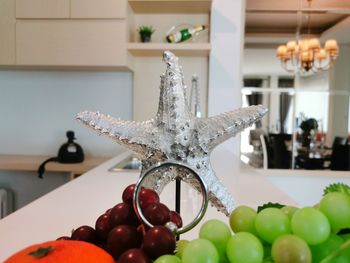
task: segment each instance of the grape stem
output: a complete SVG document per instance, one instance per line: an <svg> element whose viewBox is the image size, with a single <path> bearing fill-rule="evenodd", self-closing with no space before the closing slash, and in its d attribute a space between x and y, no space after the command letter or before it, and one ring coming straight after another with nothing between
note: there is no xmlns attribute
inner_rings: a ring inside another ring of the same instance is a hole
<svg viewBox="0 0 350 263"><path fill-rule="evenodd" d="M337 249L332 253L322 260L320 263L329 263L334 259L340 255L341 253L347 249L350 249L350 240L348 240L344 243Z"/></svg>

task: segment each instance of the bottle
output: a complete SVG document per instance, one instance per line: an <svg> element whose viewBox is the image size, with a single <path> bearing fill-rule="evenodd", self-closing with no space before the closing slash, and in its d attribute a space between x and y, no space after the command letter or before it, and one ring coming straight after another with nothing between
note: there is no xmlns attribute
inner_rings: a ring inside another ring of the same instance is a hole
<svg viewBox="0 0 350 263"><path fill-rule="evenodd" d="M177 43L185 41L191 38L194 34L204 30L207 28L203 25L199 26L198 26L190 28L186 28L176 32L168 34L166 38L169 43Z"/></svg>
<svg viewBox="0 0 350 263"><path fill-rule="evenodd" d="M201 117L200 100L200 96L198 84L198 76L194 74L192 77L191 91L190 96L190 109L193 114L197 117L199 118Z"/></svg>

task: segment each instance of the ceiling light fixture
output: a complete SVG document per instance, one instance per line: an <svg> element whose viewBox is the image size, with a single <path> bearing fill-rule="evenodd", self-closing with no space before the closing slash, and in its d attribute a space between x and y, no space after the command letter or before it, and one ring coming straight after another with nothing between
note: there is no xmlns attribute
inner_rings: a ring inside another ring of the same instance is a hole
<svg viewBox="0 0 350 263"><path fill-rule="evenodd" d="M309 8L307 20L307 28L308 32L305 38L300 38L300 26L299 21L302 19L298 19L297 37L296 40L289 41L286 45L280 45L277 49L277 57L280 59L282 67L288 72L293 73L298 73L304 74L310 72L317 72L329 69L334 63L339 54L339 48L336 39L330 39L325 42L324 48L321 47L319 38L313 37L311 35L311 0L307 0L308 2ZM302 14L301 5L300 3L300 9L299 14Z"/></svg>

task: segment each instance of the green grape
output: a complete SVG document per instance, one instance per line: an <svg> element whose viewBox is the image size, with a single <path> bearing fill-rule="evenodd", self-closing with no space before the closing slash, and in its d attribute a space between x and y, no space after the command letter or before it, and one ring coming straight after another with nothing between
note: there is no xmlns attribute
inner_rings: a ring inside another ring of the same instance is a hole
<svg viewBox="0 0 350 263"><path fill-rule="evenodd" d="M267 208L276 208L280 209L284 207L285 205L279 203L275 203L269 202L268 203L264 203L263 205L257 207L257 213L259 213L263 210Z"/></svg>
<svg viewBox="0 0 350 263"><path fill-rule="evenodd" d="M294 214L299 208L292 206L285 206L281 208L281 212L282 211L289 217L290 221L291 219Z"/></svg>
<svg viewBox="0 0 350 263"><path fill-rule="evenodd" d="M325 195L330 192L341 192L347 194L349 197L350 195L350 186L346 184L338 182L339 183L334 183L327 186L324 190L324 195Z"/></svg>
<svg viewBox="0 0 350 263"><path fill-rule="evenodd" d="M229 220L231 228L232 229L234 233L243 232L249 232L253 234L256 234L255 223L255 219L257 215L257 213L253 208L246 206L238 206L237 208L233 210L230 216Z"/></svg>
<svg viewBox="0 0 350 263"><path fill-rule="evenodd" d="M185 247L183 251L182 258L182 263L219 263L219 256L217 251L214 245L209 241L205 239L197 239L190 241Z"/></svg>
<svg viewBox="0 0 350 263"><path fill-rule="evenodd" d="M340 245L345 242L344 241L340 236L335 235L331 235L326 241L318 245L312 246L310 246L312 254L312 262L317 263L329 255L335 250L340 247Z"/></svg>
<svg viewBox="0 0 350 263"><path fill-rule="evenodd" d="M175 255L181 259L182 257L183 251L184 249L190 241L186 240L179 240L178 242L177 240L176 249L176 253Z"/></svg>
<svg viewBox="0 0 350 263"><path fill-rule="evenodd" d="M216 248L218 252L220 260L220 262L224 261L226 256L226 249L227 243L229 239L231 236L231 231L229 227L223 222L219 220L215 219L211 219L213 220L209 220L201 226L199 233L200 238L209 240Z"/></svg>
<svg viewBox="0 0 350 263"><path fill-rule="evenodd" d="M332 230L337 231L344 228L350 228L350 198L346 194L338 192L332 192L327 194L321 199L320 204L320 209L327 217L330 223Z"/></svg>
<svg viewBox="0 0 350 263"><path fill-rule="evenodd" d="M327 218L323 213L316 209L311 207L305 207L297 211L292 218L291 223L293 233L298 236L305 240L309 245L315 245L320 244L327 240L329 236L331 231L329 222Z"/></svg>
<svg viewBox="0 0 350 263"><path fill-rule="evenodd" d="M257 231L259 236L268 243L272 244L277 237L281 235L290 233L291 231L290 221L288 217L284 212L277 208L267 208L258 213L255 222L255 227Z"/></svg>
<svg viewBox="0 0 350 263"><path fill-rule="evenodd" d="M161 256L154 261L154 263L181 263L181 261L177 256L173 255L163 255Z"/></svg>
<svg viewBox="0 0 350 263"><path fill-rule="evenodd" d="M312 255L310 249L305 241L299 237L294 235L289 234L287 235L283 235L277 238L274 242L272 248L272 257L275 263L312 263Z"/></svg>
<svg viewBox="0 0 350 263"><path fill-rule="evenodd" d="M240 232L230 237L227 244L227 248L226 252L228 258L231 263L261 263L263 259L264 255L264 250L262 245L258 238L252 234L247 232Z"/></svg>

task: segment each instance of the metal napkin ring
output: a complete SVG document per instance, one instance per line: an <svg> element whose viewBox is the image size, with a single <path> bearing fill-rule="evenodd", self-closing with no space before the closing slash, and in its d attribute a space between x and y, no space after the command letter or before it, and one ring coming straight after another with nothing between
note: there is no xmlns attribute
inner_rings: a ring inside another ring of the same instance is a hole
<svg viewBox="0 0 350 263"><path fill-rule="evenodd" d="M164 161L158 163L142 172L140 178L136 184L135 189L133 196L133 203L134 209L137 215L143 223L152 228L153 226L145 217L142 212L139 201L139 194L142 188L142 184L147 177L156 171L168 167L177 167L188 171L198 182L201 190L200 193L203 199L200 211L199 212L192 222L185 226L178 228L173 224L166 224L166 226L170 228L174 233L174 234L179 235L189 231L195 227L200 221L203 217L207 209L208 203L208 192L206 184L196 171L188 165L180 162L168 161ZM178 178L182 179L182 176L176 175L174 179Z"/></svg>

